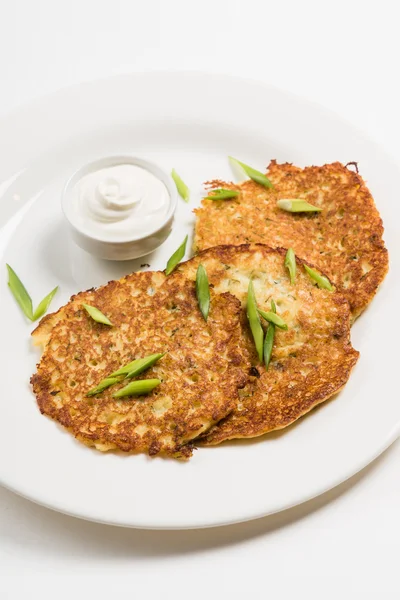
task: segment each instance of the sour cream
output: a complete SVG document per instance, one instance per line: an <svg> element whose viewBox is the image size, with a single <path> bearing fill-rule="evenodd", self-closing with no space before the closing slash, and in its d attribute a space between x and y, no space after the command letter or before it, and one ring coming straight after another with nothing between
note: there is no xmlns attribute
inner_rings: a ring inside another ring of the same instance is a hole
<svg viewBox="0 0 400 600"><path fill-rule="evenodd" d="M77 180L70 191L68 214L70 221L83 233L92 238L108 241L126 241L143 237L157 231L164 224L171 205L170 195L165 184L150 171L137 165L128 163L114 165L90 171Z"/></svg>

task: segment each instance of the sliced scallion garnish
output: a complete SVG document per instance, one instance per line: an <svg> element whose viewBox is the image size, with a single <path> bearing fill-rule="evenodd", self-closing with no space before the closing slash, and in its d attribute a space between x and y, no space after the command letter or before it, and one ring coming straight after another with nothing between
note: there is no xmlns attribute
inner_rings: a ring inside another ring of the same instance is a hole
<svg viewBox="0 0 400 600"><path fill-rule="evenodd" d="M173 254L168 261L165 272L167 276L173 271L180 262L185 255L188 236L186 235L185 239L175 252Z"/></svg>
<svg viewBox="0 0 400 600"><path fill-rule="evenodd" d="M271 359L274 341L275 331L275 326L273 323L269 323L265 337L263 351L264 359L264 363L267 370L268 370L269 364Z"/></svg>
<svg viewBox="0 0 400 600"><path fill-rule="evenodd" d="M146 379L144 380L138 380L131 382L123 388L114 393L113 396L115 398L121 398L134 395L142 395L147 394L150 392L162 382L158 379Z"/></svg>
<svg viewBox="0 0 400 600"><path fill-rule="evenodd" d="M58 286L56 286L39 304L34 312L33 317L33 321L35 321L40 318L46 313L53 298L57 292L58 290Z"/></svg>
<svg viewBox="0 0 400 600"><path fill-rule="evenodd" d="M221 188L217 188L210 191L206 199L213 200L224 200L231 199L235 198L239 196L239 192L235 190Z"/></svg>
<svg viewBox="0 0 400 600"><path fill-rule="evenodd" d="M86 396L89 397L96 395L102 392L109 387L120 381L120 378L116 377L108 377L101 381L100 382L96 387L87 392Z"/></svg>
<svg viewBox="0 0 400 600"><path fill-rule="evenodd" d="M257 183L267 188L273 188L273 185L266 175L261 172L230 156L229 155L229 160L234 169L238 170L238 167L246 175L251 179Z"/></svg>
<svg viewBox="0 0 400 600"><path fill-rule="evenodd" d="M12 268L7 263L8 277L8 285L13 295L26 317L31 321L35 321L44 315L48 309L52 299L58 290L58 286L51 291L39 304L35 311L33 311L33 307L32 300L21 280Z"/></svg>
<svg viewBox="0 0 400 600"><path fill-rule="evenodd" d="M145 357L140 359L135 359L111 374L110 377L117 377L122 376L129 377L133 377L141 373L155 364L159 359L163 357L165 353L156 353Z"/></svg>
<svg viewBox="0 0 400 600"><path fill-rule="evenodd" d="M8 285L13 295L26 317L33 321L33 311L32 300L29 294L24 286L18 276L12 268L7 263L8 277Z"/></svg>
<svg viewBox="0 0 400 600"><path fill-rule="evenodd" d="M296 213L305 212L321 212L322 208L317 207L311 204L304 200L300 199L281 199L277 201L277 207L288 212Z"/></svg>
<svg viewBox="0 0 400 600"><path fill-rule="evenodd" d="M172 168L171 175L171 176L174 181L179 194L185 202L189 202L190 196L190 191L188 187L183 181L176 171Z"/></svg>
<svg viewBox="0 0 400 600"><path fill-rule="evenodd" d="M266 320L271 323L272 323L282 330L288 330L288 327L284 320L274 312L270 311L266 311L259 309L258 310L259 314Z"/></svg>
<svg viewBox="0 0 400 600"><path fill-rule="evenodd" d="M163 357L165 353L156 353L140 359L136 359L116 371L103 380L94 388L87 393L87 396L97 395L109 387L120 381L124 378L131 378L140 374L155 364L159 359Z"/></svg>
<svg viewBox="0 0 400 600"><path fill-rule="evenodd" d="M196 275L196 294L200 310L206 322L208 317L210 305L210 296L209 283L207 274L206 270L201 263L198 267Z"/></svg>
<svg viewBox="0 0 400 600"><path fill-rule="evenodd" d="M311 268L304 264L304 267L306 271L312 280L316 282L319 288L324 289L331 291L334 289L327 277L319 273L315 270Z"/></svg>
<svg viewBox="0 0 400 600"><path fill-rule="evenodd" d="M247 315L249 323L251 329L257 352L260 362L262 361L263 355L263 348L264 332L261 323L259 314L257 308L257 304L253 284L251 280L249 282L247 297Z"/></svg>
<svg viewBox="0 0 400 600"><path fill-rule="evenodd" d="M87 304L83 303L82 305L93 320L97 322L105 325L112 326L112 324L110 320L97 308Z"/></svg>
<svg viewBox="0 0 400 600"><path fill-rule="evenodd" d="M295 281L296 271L296 259L295 254L292 248L289 248L287 251L284 264L287 269L288 269L290 278L291 285L294 285Z"/></svg>
<svg viewBox="0 0 400 600"><path fill-rule="evenodd" d="M141 359L134 361L137 364L132 365L126 375L126 378L132 378L140 374L151 367L161 359L166 353L158 353L156 354L150 355Z"/></svg>
<svg viewBox="0 0 400 600"><path fill-rule="evenodd" d="M271 321L268 326L264 341L263 351L264 363L267 371L268 370L269 364L271 359L274 341L275 333L275 324ZM273 299L271 299L271 312L276 314L276 305Z"/></svg>

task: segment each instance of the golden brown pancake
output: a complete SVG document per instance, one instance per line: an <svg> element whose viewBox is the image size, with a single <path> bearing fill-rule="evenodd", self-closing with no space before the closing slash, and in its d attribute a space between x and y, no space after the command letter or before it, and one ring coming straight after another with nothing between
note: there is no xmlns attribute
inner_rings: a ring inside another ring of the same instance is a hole
<svg viewBox="0 0 400 600"><path fill-rule="evenodd" d="M179 271L191 280L195 280L197 267L201 263L206 269L210 283L215 293L229 292L237 297L245 307L249 280L252 279L259 308L268 311L271 306L271 298L275 301L278 313L288 325L288 331L276 329L272 358L268 370L259 362L243 308L243 321L244 335L252 363L252 381L239 392L239 400L234 411L210 430L203 440L203 444L214 445L228 439L256 437L273 430L284 428L306 413L338 392L346 383L360 353L352 348L350 340L350 307L344 295L316 287L303 267L304 261L297 259L297 273L295 283L291 285L288 273L284 265L285 249L272 249L264 245L218 246L202 252L197 256L179 266ZM172 275L164 286L173 285L173 278L178 275Z"/></svg>
<svg viewBox="0 0 400 600"><path fill-rule="evenodd" d="M272 160L266 173L274 185L274 189L268 189L252 181L246 181L238 185L216 181L210 182L212 187L227 187L239 190L241 195L236 199L215 201L204 199L201 208L196 210L195 251L225 244L263 243L273 247L293 248L297 255L315 265L328 276L350 303L353 318L357 317L370 302L388 270L388 255L382 238L383 232L382 221L369 191L360 175L337 162L319 167L299 168L288 163L278 164ZM290 213L277 208L277 199L301 198L322 209L321 213Z"/></svg>
<svg viewBox="0 0 400 600"><path fill-rule="evenodd" d="M231 294L213 295L208 322L204 321L198 307L194 283L178 274L164 287L165 274L144 272L133 274L100 288L79 294L55 314L45 317L33 333L36 342L44 345L45 349L36 373L31 380L41 412L56 420L80 440L102 451L116 449L187 458L192 454L191 442L232 411L237 404L237 390L248 381L249 362L242 341L240 321L241 311L240 302ZM113 372L134 359L165 351L166 356L137 379L159 378L162 383L146 396L115 399L111 395L129 381L118 383L95 397L87 397L88 391ZM114 327L96 323L82 307L82 302L94 306L109 318Z"/></svg>

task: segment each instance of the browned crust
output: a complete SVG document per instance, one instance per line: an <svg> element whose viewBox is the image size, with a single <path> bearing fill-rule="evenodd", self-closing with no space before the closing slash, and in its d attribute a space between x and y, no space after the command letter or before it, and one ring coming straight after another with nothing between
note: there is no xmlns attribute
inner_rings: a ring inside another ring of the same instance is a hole
<svg viewBox="0 0 400 600"><path fill-rule="evenodd" d="M383 225L372 196L361 176L337 162L320 167L314 166L302 169L289 163L281 164L271 160L267 173L274 185L274 190L268 190L252 181L246 181L239 185L216 180L209 182L211 187L230 187L241 191L239 199L224 201L203 200L202 205L196 212L195 250L201 250L223 244L266 243L274 247L293 247L296 254L311 262L327 274L350 303L353 319L359 315L372 299L388 270L388 254L383 241ZM280 198L294 198L299 196L324 209L321 213L303 215L288 213L277 208L276 201Z"/></svg>

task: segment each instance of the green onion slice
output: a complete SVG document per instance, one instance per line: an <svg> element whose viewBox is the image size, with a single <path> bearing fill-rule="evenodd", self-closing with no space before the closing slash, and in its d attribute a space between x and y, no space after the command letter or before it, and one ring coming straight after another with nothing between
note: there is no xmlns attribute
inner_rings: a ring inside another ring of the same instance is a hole
<svg viewBox="0 0 400 600"><path fill-rule="evenodd" d="M271 359L274 341L275 333L275 325L273 321L269 322L269 323L265 337L263 350L264 362L267 371L268 370L269 364ZM274 299L271 299L271 310L270 314L276 315L276 305Z"/></svg>
<svg viewBox="0 0 400 600"><path fill-rule="evenodd" d="M198 267L196 275L196 294L200 310L206 322L208 317L210 305L210 297L209 282L206 270L201 263Z"/></svg>
<svg viewBox="0 0 400 600"><path fill-rule="evenodd" d="M290 278L291 285L294 285L295 281L296 271L296 259L294 251L291 247L287 251L284 264L287 269L288 269Z"/></svg>
<svg viewBox="0 0 400 600"><path fill-rule="evenodd" d="M259 314L266 320L271 323L272 323L282 330L288 330L288 327L284 320L274 312L270 311L264 311L260 309L258 309Z"/></svg>
<svg viewBox="0 0 400 600"><path fill-rule="evenodd" d="M171 176L174 181L179 194L185 202L189 202L190 196L190 191L188 187L183 181L175 170L176 169L172 169L171 174Z"/></svg>
<svg viewBox="0 0 400 600"><path fill-rule="evenodd" d="M179 247L173 254L170 258L167 263L166 270L165 272L167 276L173 271L180 262L184 256L186 251L186 247L188 238L188 235L186 235L185 239Z"/></svg>
<svg viewBox="0 0 400 600"><path fill-rule="evenodd" d="M150 355L141 359L136 359L138 360L132 362L136 364L130 363L130 370L126 374L126 378L132 378L140 374L151 367L166 354L164 353L159 353ZM120 374L121 369L116 373Z"/></svg>
<svg viewBox="0 0 400 600"><path fill-rule="evenodd" d="M331 291L334 289L327 277L322 275L315 270L311 268L304 264L304 267L310 278L316 282L319 288L324 289Z"/></svg>
<svg viewBox="0 0 400 600"><path fill-rule="evenodd" d="M264 359L264 363L267 370L268 370L269 364L271 359L274 341L275 331L275 325L272 323L270 323L267 330L265 337L263 351Z"/></svg>
<svg viewBox="0 0 400 600"><path fill-rule="evenodd" d="M301 199L281 199L277 201L277 207L288 212L296 213L303 212L321 212L322 208L317 207Z"/></svg>
<svg viewBox="0 0 400 600"><path fill-rule="evenodd" d="M257 183L267 188L273 188L272 182L261 172L230 156L229 155L229 160L235 171L239 169L247 175L251 179Z"/></svg>
<svg viewBox="0 0 400 600"><path fill-rule="evenodd" d="M247 315L249 323L252 333L258 355L260 361L262 361L263 355L263 348L264 332L261 323L259 314L257 308L257 304L253 284L251 280L249 282L247 298Z"/></svg>
<svg viewBox="0 0 400 600"><path fill-rule="evenodd" d="M147 379L145 380L138 380L131 382L123 388L114 393L113 396L115 398L120 398L128 396L136 395L142 395L147 394L150 392L162 382L158 379Z"/></svg>
<svg viewBox="0 0 400 600"><path fill-rule="evenodd" d="M57 285L39 304L35 311L33 311L32 299L14 270L7 263L8 277L8 284L13 295L26 317L32 321L35 321L43 316L47 311L51 302L58 289Z"/></svg>
<svg viewBox="0 0 400 600"><path fill-rule="evenodd" d="M33 313L32 300L29 294L19 278L13 269L7 263L8 277L8 285L15 299L19 305L21 309L27 318L33 321Z"/></svg>
<svg viewBox="0 0 400 600"><path fill-rule="evenodd" d="M221 188L217 188L210 191L208 197L207 195L206 199L215 200L222 200L231 199L235 198L239 196L239 192L235 190Z"/></svg>
<svg viewBox="0 0 400 600"><path fill-rule="evenodd" d="M153 354L141 359L135 359L103 380L94 388L87 393L87 396L93 396L100 393L109 387L120 381L123 378L130 378L138 375L155 364L159 359L163 357L165 353L156 353L158 354Z"/></svg>
<svg viewBox="0 0 400 600"><path fill-rule="evenodd" d="M98 394L102 392L109 387L120 381L120 378L116 377L108 377L103 380L94 388L89 391L85 396L90 397Z"/></svg>
<svg viewBox="0 0 400 600"><path fill-rule="evenodd" d="M47 311L53 298L59 289L57 285L39 304L34 312L33 316L33 320L35 321L43 316Z"/></svg>
<svg viewBox="0 0 400 600"><path fill-rule="evenodd" d="M116 377L123 376L128 377L133 377L141 373L152 366L161 358L166 354L164 353L156 353L145 357L140 359L136 359L130 362L126 365L111 374L110 377Z"/></svg>
<svg viewBox="0 0 400 600"><path fill-rule="evenodd" d="M98 309L97 308L83 303L82 305L93 320L99 323L104 324L109 326L113 326L110 320Z"/></svg>

